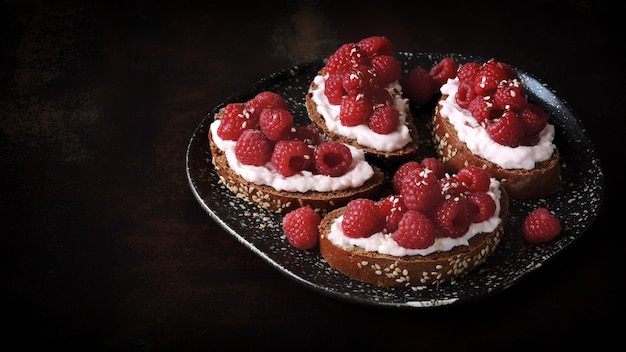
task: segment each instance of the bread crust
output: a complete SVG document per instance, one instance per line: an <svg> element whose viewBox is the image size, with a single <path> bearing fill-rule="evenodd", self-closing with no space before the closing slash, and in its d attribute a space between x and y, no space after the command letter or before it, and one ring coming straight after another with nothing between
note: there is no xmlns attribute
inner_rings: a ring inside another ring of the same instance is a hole
<svg viewBox="0 0 626 352"><path fill-rule="evenodd" d="M501 181L511 198L522 199L534 199L547 197L562 189L560 158L559 152L556 147L550 159L537 163L534 169L530 170L520 169L505 169L471 152L465 143L459 140L457 132L453 125L440 113L441 105L437 104L432 121L431 132L437 155L444 163L451 173L455 173L462 168L469 165L481 167L488 171L491 176ZM448 95L443 95L440 100L445 100Z"/></svg>
<svg viewBox="0 0 626 352"><path fill-rule="evenodd" d="M279 191L270 186L255 184L247 181L230 168L225 153L217 147L209 130L208 135L212 157L212 162L223 184L238 197L243 199L252 204L271 212L284 214L302 206L308 206L320 214L324 214L331 210L344 205L354 198L376 198L383 187L384 173L380 168L372 165L375 174L360 187L330 192L321 192L313 191L301 192ZM221 119L224 108L217 113L214 119Z"/></svg>
<svg viewBox="0 0 626 352"><path fill-rule="evenodd" d="M458 246L447 252L437 252L424 256L417 255L400 257L368 251L358 247L346 249L336 245L329 240L327 235L330 231L333 221L345 212L345 207L334 210L323 217L319 226L320 232L319 245L320 253L330 266L352 279L385 288L394 287L416 287L442 284L451 282L465 275L482 265L495 250L503 237L505 224L508 216L509 198L504 188L501 185L501 209L500 216L502 220L498 227L492 232L478 234L469 240L469 246Z"/></svg>
<svg viewBox="0 0 626 352"><path fill-rule="evenodd" d="M407 125L412 140L407 145L400 149L395 151L383 151L357 143L354 139L338 134L330 130L326 125L324 117L318 112L316 103L312 98L313 95L311 91L308 91L305 98L305 104L310 120L317 126L319 130L329 138L335 140L354 146L363 150L367 155L375 158L380 161L397 162L403 162L414 158L419 146L419 134L411 113L407 111L406 125ZM315 82L311 82L310 89L317 89ZM324 68L318 72L318 75L325 75L325 70Z"/></svg>

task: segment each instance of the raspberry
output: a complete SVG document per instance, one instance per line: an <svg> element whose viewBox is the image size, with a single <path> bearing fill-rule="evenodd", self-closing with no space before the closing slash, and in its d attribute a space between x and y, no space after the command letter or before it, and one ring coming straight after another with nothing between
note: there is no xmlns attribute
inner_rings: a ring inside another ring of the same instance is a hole
<svg viewBox="0 0 626 352"><path fill-rule="evenodd" d="M426 213L436 208L441 202L443 198L438 180L432 170L425 168L420 168L412 171L403 178L401 189L405 204L408 209L420 211Z"/></svg>
<svg viewBox="0 0 626 352"><path fill-rule="evenodd" d="M388 90L383 87L376 85L371 85L373 86L366 87L363 93L365 94L365 99L371 102L374 107L381 105L393 105L393 99Z"/></svg>
<svg viewBox="0 0 626 352"><path fill-rule="evenodd" d="M560 220L546 208L539 208L530 212L526 217L522 225L522 232L526 241L530 243L540 243L552 241L554 239L561 233L561 227Z"/></svg>
<svg viewBox="0 0 626 352"><path fill-rule="evenodd" d="M473 87L478 73L480 69L481 65L476 62L470 62L460 66L457 71L457 77L461 84L468 84Z"/></svg>
<svg viewBox="0 0 626 352"><path fill-rule="evenodd" d="M305 142L306 144L315 146L321 143L322 138L317 129L314 125L310 124L305 126L295 126L291 128L288 138L290 139L299 140Z"/></svg>
<svg viewBox="0 0 626 352"><path fill-rule="evenodd" d="M467 186L459 179L458 175L448 175L450 176L443 177L439 179L439 183L441 190L442 194L447 197L454 197L464 195L468 190Z"/></svg>
<svg viewBox="0 0 626 352"><path fill-rule="evenodd" d="M259 120L260 127L263 132L269 139L275 142L279 140L287 138L291 130L293 123L293 117L291 113L285 109L279 108L270 108L262 109Z"/></svg>
<svg viewBox="0 0 626 352"><path fill-rule="evenodd" d="M488 193L484 192L476 192L468 195L467 198L470 204L477 208L473 213L475 213L471 221L475 223L479 223L489 219L494 215L496 209L496 205L495 201Z"/></svg>
<svg viewBox="0 0 626 352"><path fill-rule="evenodd" d="M355 43L346 43L339 47L334 53L330 55L325 65L326 67L326 71L331 74L341 72L343 72L349 68L359 64L365 64L369 61L360 54Z"/></svg>
<svg viewBox="0 0 626 352"><path fill-rule="evenodd" d="M346 206L341 225L344 233L347 237L355 238L368 237L374 234L382 231L385 225L385 218L381 213L377 203L372 200L364 198L359 198L349 202Z"/></svg>
<svg viewBox="0 0 626 352"><path fill-rule="evenodd" d="M404 95L419 106L423 105L429 101L433 97L436 87L437 86L427 70L421 67L416 67L400 80L400 82Z"/></svg>
<svg viewBox="0 0 626 352"><path fill-rule="evenodd" d="M391 42L387 37L383 36L373 36L362 39L356 43L356 45L361 54L366 57L371 58L377 55L393 55L394 51L393 46Z"/></svg>
<svg viewBox="0 0 626 352"><path fill-rule="evenodd" d="M507 110L510 109L515 111L520 110L526 106L526 95L523 87L520 81L516 79L504 81L496 90L494 97L494 101L497 107L503 110Z"/></svg>
<svg viewBox="0 0 626 352"><path fill-rule="evenodd" d="M474 88L477 94L482 95L490 95L494 93L501 81L508 79L508 72L505 64L492 59L484 63L477 74L475 81Z"/></svg>
<svg viewBox="0 0 626 352"><path fill-rule="evenodd" d="M477 166L467 166L457 171L457 177L467 188L469 192L487 192L489 189L491 178L487 171Z"/></svg>
<svg viewBox="0 0 626 352"><path fill-rule="evenodd" d="M399 112L392 106L385 105L374 109L368 123L369 128L373 131L380 134L388 134L396 130L396 128L399 122Z"/></svg>
<svg viewBox="0 0 626 352"><path fill-rule="evenodd" d="M273 108L285 109L286 110L288 109L288 105L282 96L276 93L269 91L263 91L256 94L255 97L245 102L245 109L254 117L258 119L263 109L272 107Z"/></svg>
<svg viewBox="0 0 626 352"><path fill-rule="evenodd" d="M438 235L441 237L447 237L456 238L465 234L468 230L474 216L473 208L471 206L467 198L463 197L452 197L443 201L437 208L433 220L439 232Z"/></svg>
<svg viewBox="0 0 626 352"><path fill-rule="evenodd" d="M302 250L309 250L313 248L318 244L319 238L319 229L318 227L321 221L320 215L307 206L303 206L287 213L283 219L282 225L283 231L289 243L295 247Z"/></svg>
<svg viewBox="0 0 626 352"><path fill-rule="evenodd" d="M484 125L490 120L497 116L499 111L502 110L497 109L493 100L493 96L488 96L476 95L467 107L472 115L480 125Z"/></svg>
<svg viewBox="0 0 626 352"><path fill-rule="evenodd" d="M462 81L459 86L455 95L456 102L461 108L468 109L470 104L477 96L472 86Z"/></svg>
<svg viewBox="0 0 626 352"><path fill-rule="evenodd" d="M392 184L395 194L402 194L402 185L404 181L404 178L408 176L412 172L417 169L423 169L419 162L415 161L408 161L400 166L393 175L392 180Z"/></svg>
<svg viewBox="0 0 626 352"><path fill-rule="evenodd" d="M334 141L328 141L317 146L314 152L314 166L318 173L333 177L342 176L348 171L352 163L352 156L351 151L348 146L340 142Z"/></svg>
<svg viewBox="0 0 626 352"><path fill-rule="evenodd" d="M510 110L506 110L501 116L501 117L490 121L487 125L487 131L491 138L498 143L506 146L515 147L525 144L526 138L522 123L514 112Z"/></svg>
<svg viewBox="0 0 626 352"><path fill-rule="evenodd" d="M241 163L247 165L260 166L264 165L271 160L272 150L273 152L273 146L271 142L261 130L255 129L246 129L241 135L237 141L235 147L235 156Z"/></svg>
<svg viewBox="0 0 626 352"><path fill-rule="evenodd" d="M347 94L343 88L343 74L338 73L334 73L329 75L325 82L324 92L330 104L335 105L340 105L342 97Z"/></svg>
<svg viewBox="0 0 626 352"><path fill-rule="evenodd" d="M372 106L370 102L361 95L356 96L347 96L342 99L339 116L341 124L345 126L354 126L367 123L369 118L372 113Z"/></svg>
<svg viewBox="0 0 626 352"><path fill-rule="evenodd" d="M393 233L397 228L399 222L403 215L407 210L403 199L401 195L390 195L381 199L378 203L379 208L381 213L385 218L385 226L383 230L384 233Z"/></svg>
<svg viewBox="0 0 626 352"><path fill-rule="evenodd" d="M368 67L364 65L359 65L352 67L348 68L343 75L342 86L346 93L351 96L355 96L360 93L362 93L365 87L372 85L373 76Z"/></svg>
<svg viewBox="0 0 626 352"><path fill-rule="evenodd" d="M244 108L244 104L232 103L225 106L222 118L217 130L217 135L224 140L231 140L236 141L245 129L254 129L258 127L258 119L252 118L248 112Z"/></svg>
<svg viewBox="0 0 626 352"><path fill-rule="evenodd" d="M453 58L449 57L444 57L439 63L432 67L429 73L435 83L435 86L437 89L447 82L448 79L452 79L456 77L458 68L458 64Z"/></svg>
<svg viewBox="0 0 626 352"><path fill-rule="evenodd" d="M446 170L445 164L439 159L432 157L426 157L421 160L420 165L425 168L427 168L433 171L437 179L444 177Z"/></svg>
<svg viewBox="0 0 626 352"><path fill-rule="evenodd" d="M424 249L434 244L436 238L435 231L435 227L432 221L425 215L421 212L410 210L405 213L399 222L397 230L393 232L392 237L400 246L411 249Z"/></svg>
<svg viewBox="0 0 626 352"><path fill-rule="evenodd" d="M299 140L281 140L275 144L271 159L271 163L282 176L287 177L291 176L301 171L311 169L314 161L314 153L313 149L303 142Z"/></svg>
<svg viewBox="0 0 626 352"><path fill-rule="evenodd" d="M392 83L400 79L401 73L401 65L399 61L394 57L390 55L378 55L380 56L373 57L371 61L371 66L372 66L374 75L378 84L383 87L387 86Z"/></svg>
<svg viewBox="0 0 626 352"><path fill-rule="evenodd" d="M547 115L545 111L538 106L531 103L528 103L525 108L520 111L518 115L521 121L527 136L532 138L539 134L545 127L547 123Z"/></svg>

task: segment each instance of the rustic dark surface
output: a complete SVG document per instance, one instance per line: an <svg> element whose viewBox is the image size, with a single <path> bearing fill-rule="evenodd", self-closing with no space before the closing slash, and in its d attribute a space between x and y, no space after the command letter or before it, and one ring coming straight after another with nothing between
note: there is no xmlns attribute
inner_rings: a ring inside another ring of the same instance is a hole
<svg viewBox="0 0 626 352"><path fill-rule="evenodd" d="M623 221L613 214L624 194L617 175L624 170L624 86L622 22L610 20L625 10L621 1L544 1L514 2L507 6L468 2L385 2L337 6L330 1L261 2L244 6L237 1L224 2L218 7L194 1L0 1L0 163L3 191L0 197L3 319L2 342L19 350L53 350L74 347L130 351L183 350L223 347L254 350L280 346L316 350L325 345L367 347L376 341L392 348L408 347L423 350L495 350L541 346L575 346L582 343L621 341L621 336L610 333L612 326L624 323L624 250ZM202 210L190 191L185 174L185 151L191 135L204 116L224 99L283 67L327 56L339 45L373 35L388 35L398 51L455 52L500 59L533 74L554 89L582 120L601 158L607 189L601 213L586 235L535 273L498 295L464 305L430 310L404 311L372 308L336 301L302 286L280 273L230 236Z"/></svg>

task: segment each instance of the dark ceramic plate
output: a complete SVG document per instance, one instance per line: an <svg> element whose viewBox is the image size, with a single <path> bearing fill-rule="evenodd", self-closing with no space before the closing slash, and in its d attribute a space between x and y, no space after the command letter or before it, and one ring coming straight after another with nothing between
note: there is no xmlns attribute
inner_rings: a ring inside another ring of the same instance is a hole
<svg viewBox="0 0 626 352"><path fill-rule="evenodd" d="M281 272L307 287L332 298L357 304L409 309L455 305L490 296L511 286L540 267L583 235L597 217L603 197L603 175L596 152L582 124L565 102L555 95L553 91L537 79L518 69L530 99L550 113L550 120L556 128L555 142L561 153L564 190L548 198L530 201L513 200L504 238L495 252L481 268L450 284L418 290L406 289L385 289L348 279L339 272L330 268L317 251L304 252L293 247L285 239L281 229L282 216L261 210L236 197L221 184L211 162L212 158L207 138L208 128L216 112L228 103L248 100L261 91L270 90L286 97L297 124L309 124L304 103L304 98L310 83L324 63L322 59L291 67L275 73L255 84L246 92L232 97L218 106L203 119L191 138L187 151L186 170L191 190L204 210L227 231L244 245ZM537 245L527 244L522 238L520 229L523 216L536 207L548 207L560 218L563 226L562 235L552 243ZM451 56L461 63L472 61L483 62L482 58L453 54L433 54L400 52L397 56L403 65L404 73L417 66L429 68L446 56ZM417 120L427 121L435 104L434 98L432 105L413 110Z"/></svg>

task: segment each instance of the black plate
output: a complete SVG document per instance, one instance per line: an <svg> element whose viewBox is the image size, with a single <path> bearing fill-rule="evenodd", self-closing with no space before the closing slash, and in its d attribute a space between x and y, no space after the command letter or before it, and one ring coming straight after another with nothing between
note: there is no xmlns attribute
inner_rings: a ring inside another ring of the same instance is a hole
<svg viewBox="0 0 626 352"><path fill-rule="evenodd" d="M235 238L278 270L307 287L332 298L357 304L409 309L454 305L489 296L508 288L527 275L540 268L543 264L582 236L589 228L597 216L603 198L603 175L596 152L581 123L565 102L543 83L525 72L518 70L530 100L550 113L550 121L556 128L555 142L561 154L564 189L550 198L530 201L513 200L504 238L494 253L481 268L450 284L415 291L411 289L385 289L351 280L329 266L317 251L305 252L292 247L285 238L281 228L282 216L261 210L236 197L222 185L218 183L219 177L212 166L207 134L214 115L220 108L231 102L242 102L265 90L276 92L286 98L297 124L308 124L304 98L310 83L325 62L321 59L285 69L259 81L246 92L232 97L218 106L203 119L192 136L187 149L186 170L192 192L205 211ZM520 230L523 217L536 207L547 207L560 218L563 226L562 235L552 243L531 246L523 240ZM400 52L396 56L402 62L404 73L418 65L428 69L446 56L451 56L460 64L471 61L484 62L482 58L456 54ZM432 113L432 107L424 107L414 112L417 119L427 119Z"/></svg>

